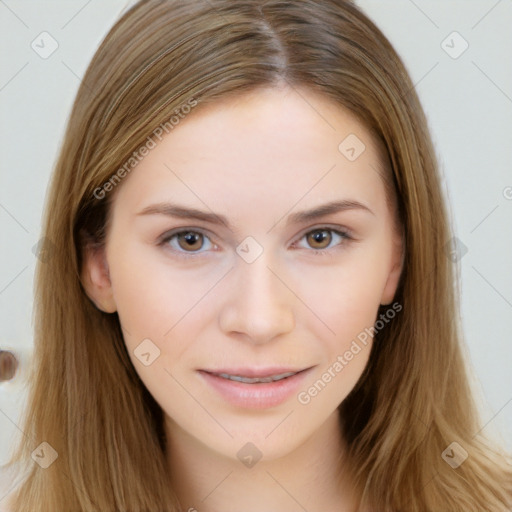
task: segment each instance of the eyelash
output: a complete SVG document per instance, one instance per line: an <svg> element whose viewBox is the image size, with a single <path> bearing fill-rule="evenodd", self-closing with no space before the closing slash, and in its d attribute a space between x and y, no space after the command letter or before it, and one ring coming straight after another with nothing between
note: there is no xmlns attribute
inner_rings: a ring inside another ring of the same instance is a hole
<svg viewBox="0 0 512 512"><path fill-rule="evenodd" d="M310 230L304 233L298 240L299 242L310 234L315 232L324 231L330 232L341 237L342 239L336 246L320 249L309 248L309 251L313 253L316 256L328 256L330 250L343 245L350 240L354 240L349 230L343 229L336 229L326 226L322 226ZM186 229L181 228L177 231L164 234L158 243L158 245L163 246L168 245L171 240L181 234L188 233L200 234L214 245L206 233L199 229ZM189 258L194 258L200 256L204 251L195 251L190 252L179 249L170 248L178 257Z"/></svg>

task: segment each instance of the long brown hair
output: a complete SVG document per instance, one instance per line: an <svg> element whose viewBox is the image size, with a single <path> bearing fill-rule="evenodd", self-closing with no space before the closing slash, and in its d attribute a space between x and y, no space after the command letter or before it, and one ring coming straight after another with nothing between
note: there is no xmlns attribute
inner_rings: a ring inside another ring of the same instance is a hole
<svg viewBox="0 0 512 512"><path fill-rule="evenodd" d="M236 0L141 1L127 11L112 28L91 61L76 97L47 199L44 233L52 249L37 268L35 291L35 347L29 397L22 428L25 434L11 460L26 465L28 476L15 493L15 511L179 511L179 504L169 484L161 410L143 385L126 352L117 314L105 314L92 305L81 284L83 244L102 244L114 189L137 164L129 159L163 127L170 132L187 105L200 105L285 82L289 87L313 90L354 113L383 145L387 169L386 184L395 192L397 217L403 229L406 247L403 273L395 299L404 307L390 325L377 334L367 368L353 391L339 408L361 499L360 510L399 511L498 511L512 505L512 467L477 434L480 427L463 361L454 269L444 247L452 236L434 153L425 117L411 81L399 57L379 29L351 2L340 0ZM47 442L59 456L46 470L33 463L30 453L42 442ZM441 455L455 442L469 455L458 468L452 468Z"/></svg>

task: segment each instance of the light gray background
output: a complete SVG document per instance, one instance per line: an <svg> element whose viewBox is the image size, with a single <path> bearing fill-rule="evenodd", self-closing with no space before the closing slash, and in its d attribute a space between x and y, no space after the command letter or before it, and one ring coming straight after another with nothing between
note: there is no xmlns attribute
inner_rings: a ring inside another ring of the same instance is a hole
<svg viewBox="0 0 512 512"><path fill-rule="evenodd" d="M360 0L359 4L391 40L407 65L428 116L441 165L450 204L456 235L469 251L460 260L462 311L468 350L476 376L476 389L483 403L482 426L484 433L499 439L512 449L512 242L512 0L398 0L394 1ZM48 181L63 135L65 123L81 77L96 48L115 20L132 3L125 0L65 0L56 1L0 0L0 37L3 49L0 64L0 234L1 259L0 272L0 347L18 352L22 364L20 373L13 381L0 384L0 464L6 461L11 440L17 432L21 408L26 396L23 383L32 348L32 285L36 258L31 250L40 238L40 219ZM58 42L58 50L44 60L30 46L44 30ZM465 44L469 45L466 51L456 58Z"/></svg>

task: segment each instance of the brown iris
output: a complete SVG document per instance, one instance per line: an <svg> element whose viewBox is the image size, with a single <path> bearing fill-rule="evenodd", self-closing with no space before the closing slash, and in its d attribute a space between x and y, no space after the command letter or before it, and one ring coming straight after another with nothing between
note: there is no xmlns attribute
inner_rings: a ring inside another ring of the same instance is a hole
<svg viewBox="0 0 512 512"><path fill-rule="evenodd" d="M315 230L308 234L307 237L308 244L315 249L323 249L329 246L332 240L332 233L328 230Z"/></svg>
<svg viewBox="0 0 512 512"><path fill-rule="evenodd" d="M190 252L195 251L201 248L203 244L203 236L201 233L193 232L185 232L178 234L178 243L181 248L185 250Z"/></svg>

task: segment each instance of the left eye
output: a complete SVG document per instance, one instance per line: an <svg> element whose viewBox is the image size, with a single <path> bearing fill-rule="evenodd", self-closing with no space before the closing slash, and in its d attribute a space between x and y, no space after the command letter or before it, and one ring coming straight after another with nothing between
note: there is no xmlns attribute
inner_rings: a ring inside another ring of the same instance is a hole
<svg viewBox="0 0 512 512"><path fill-rule="evenodd" d="M309 247L303 247L306 248L310 248L316 250L320 250L327 249L333 246L339 245L344 240L350 238L347 233L327 228L320 228L309 232L304 235L301 240L305 239Z"/></svg>

